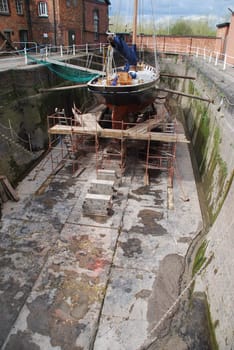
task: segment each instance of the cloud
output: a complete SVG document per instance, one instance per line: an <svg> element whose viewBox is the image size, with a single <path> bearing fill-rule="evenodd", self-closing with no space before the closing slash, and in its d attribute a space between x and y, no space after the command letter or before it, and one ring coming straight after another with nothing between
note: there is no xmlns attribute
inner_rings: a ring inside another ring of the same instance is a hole
<svg viewBox="0 0 234 350"><path fill-rule="evenodd" d="M234 10L234 5L233 0L207 0L203 1L191 0L177 0L179 1L171 0L140 0L139 3L139 13L145 16L144 18L152 17L152 13L154 14L154 18L157 22L169 17L173 20L180 18L203 18L205 17L211 19L212 17L212 22L216 19L216 24L221 22L230 18L230 13L228 10L228 6ZM130 22L129 14L133 12L133 1L127 0L111 0L110 16L113 16L117 14L121 17L122 21L127 17Z"/></svg>

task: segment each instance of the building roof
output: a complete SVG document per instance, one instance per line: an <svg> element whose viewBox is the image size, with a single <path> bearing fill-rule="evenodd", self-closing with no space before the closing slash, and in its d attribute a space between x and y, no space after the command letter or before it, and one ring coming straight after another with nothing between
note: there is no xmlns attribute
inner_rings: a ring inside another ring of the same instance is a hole
<svg viewBox="0 0 234 350"><path fill-rule="evenodd" d="M218 28L229 27L230 26L230 22L224 22L226 23L217 24L216 27Z"/></svg>

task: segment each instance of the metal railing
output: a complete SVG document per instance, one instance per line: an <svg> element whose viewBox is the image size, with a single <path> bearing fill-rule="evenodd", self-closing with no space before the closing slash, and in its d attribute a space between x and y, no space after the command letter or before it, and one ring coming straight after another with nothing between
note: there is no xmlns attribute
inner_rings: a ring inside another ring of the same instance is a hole
<svg viewBox="0 0 234 350"><path fill-rule="evenodd" d="M103 50L107 47L108 43L99 43L89 44L89 43L78 45L72 44L74 45L66 46L62 45L58 46L48 45L39 45L35 42L13 42L16 44L24 45L24 49L13 51L12 52L6 51L6 54L17 54L24 55L25 59L25 64L28 64L29 59L30 55L36 58L42 59L46 60L47 57L57 56L62 57L70 56L75 56L83 53L84 54L89 55L95 51L99 51L103 55ZM234 56L227 55L209 48L203 47L199 47L188 45L179 44L161 43L157 43L156 39L156 50L158 54L166 53L164 54L186 55L204 59L207 62L216 66L221 66L224 71L229 66L233 67L234 63ZM142 50L146 49L154 51L155 49L155 45L147 42L147 43L139 46L139 49ZM0 54L4 54L2 50Z"/></svg>
<svg viewBox="0 0 234 350"><path fill-rule="evenodd" d="M234 65L234 56L231 56L209 48L203 47L192 46L188 45L176 44L163 43L161 44L157 44L156 47L158 53L173 54L189 55L191 56L203 58L206 62L213 64L216 66L220 65L224 71L228 66L233 67ZM154 49L154 45L145 45L144 48L152 50Z"/></svg>

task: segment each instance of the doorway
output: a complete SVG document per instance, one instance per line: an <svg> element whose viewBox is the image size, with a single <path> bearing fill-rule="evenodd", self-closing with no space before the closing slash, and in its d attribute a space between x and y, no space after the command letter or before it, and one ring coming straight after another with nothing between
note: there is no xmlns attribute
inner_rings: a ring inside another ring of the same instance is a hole
<svg viewBox="0 0 234 350"><path fill-rule="evenodd" d="M69 30L68 33L68 45L71 46L74 44L76 44L76 34L74 30Z"/></svg>
<svg viewBox="0 0 234 350"><path fill-rule="evenodd" d="M23 49L25 46L27 49L28 35L28 31L26 30L20 30L19 33L20 49Z"/></svg>

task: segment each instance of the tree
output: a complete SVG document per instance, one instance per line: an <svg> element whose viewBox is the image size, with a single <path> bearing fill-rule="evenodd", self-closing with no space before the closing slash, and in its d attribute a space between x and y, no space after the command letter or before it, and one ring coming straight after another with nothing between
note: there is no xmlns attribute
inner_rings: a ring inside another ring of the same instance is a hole
<svg viewBox="0 0 234 350"><path fill-rule="evenodd" d="M171 26L170 30L170 34L173 35L194 35L193 30L189 22L184 20L178 20L175 24Z"/></svg>

